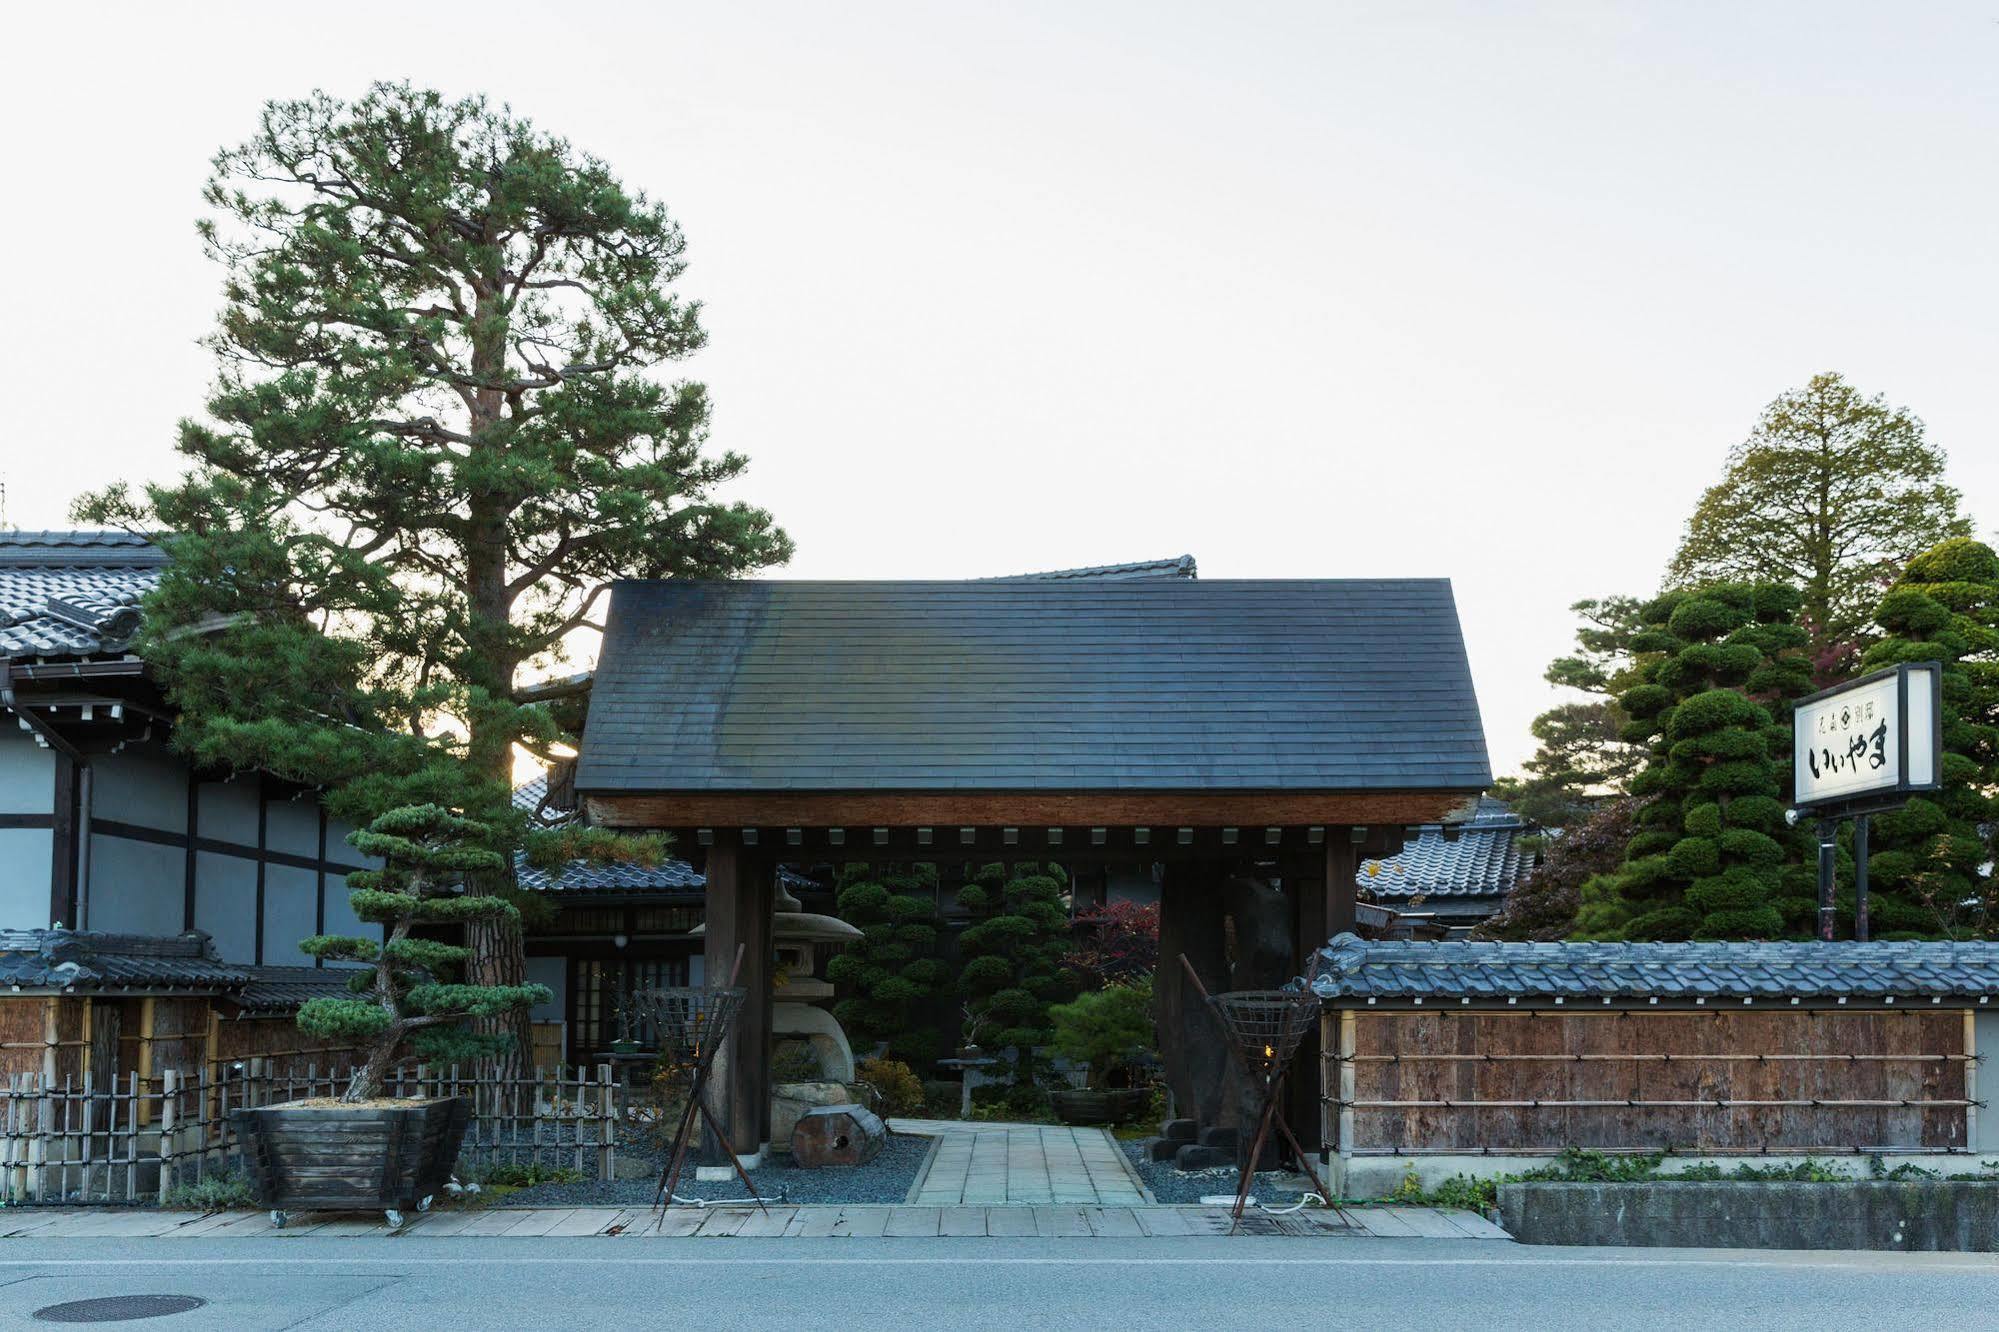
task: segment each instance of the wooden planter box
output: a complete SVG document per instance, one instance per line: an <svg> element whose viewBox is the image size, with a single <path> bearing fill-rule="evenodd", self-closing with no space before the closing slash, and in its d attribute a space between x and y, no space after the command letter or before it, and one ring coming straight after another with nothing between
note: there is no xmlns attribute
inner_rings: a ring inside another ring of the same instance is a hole
<svg viewBox="0 0 1999 1332"><path fill-rule="evenodd" d="M274 1223L282 1227L288 1210L384 1210L392 1226L399 1226L404 1209L423 1210L449 1179L471 1117L471 1098L456 1096L389 1106L275 1106L234 1111L233 1118L259 1204L272 1210Z"/></svg>

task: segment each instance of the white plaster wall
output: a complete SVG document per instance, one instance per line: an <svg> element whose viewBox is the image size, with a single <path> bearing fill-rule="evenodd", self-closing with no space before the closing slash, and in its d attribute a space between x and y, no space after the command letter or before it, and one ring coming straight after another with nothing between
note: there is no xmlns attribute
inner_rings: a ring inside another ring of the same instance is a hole
<svg viewBox="0 0 1999 1332"><path fill-rule="evenodd" d="M94 832L90 839L89 888L83 912L85 925L92 930L155 935L180 934L184 924L185 851L177 848ZM101 817L113 817L102 800L93 802Z"/></svg>
<svg viewBox="0 0 1999 1332"><path fill-rule="evenodd" d="M19 729L12 714L0 715L0 762L0 813L50 814L53 808L55 756Z"/></svg>
<svg viewBox="0 0 1999 1332"><path fill-rule="evenodd" d="M265 872L263 962L272 965L310 965L310 959L298 949L299 941L315 934L317 877L313 871L278 865L268 865Z"/></svg>
<svg viewBox="0 0 1999 1332"><path fill-rule="evenodd" d="M349 903L349 889L343 875L329 873L326 882L325 933L332 935L343 935L381 938L381 926L363 923L354 913Z"/></svg>
<svg viewBox="0 0 1999 1332"><path fill-rule="evenodd" d="M0 829L0 928L17 929L42 928L50 925L51 867L52 833L45 829Z"/></svg>
<svg viewBox="0 0 1999 1332"><path fill-rule="evenodd" d="M185 833L187 820L186 768L165 750L148 747L92 757L92 816L177 833Z"/></svg>
<svg viewBox="0 0 1999 1332"><path fill-rule="evenodd" d="M256 935L256 864L252 860L204 851L197 855L196 927L210 933L223 960L248 964L255 961Z"/></svg>
<svg viewBox="0 0 1999 1332"><path fill-rule="evenodd" d="M274 799L267 803L266 826L266 844L268 849L298 856L317 857L318 851L319 806L315 796L307 794L295 799ZM329 834L328 855L334 855L338 849Z"/></svg>
<svg viewBox="0 0 1999 1332"><path fill-rule="evenodd" d="M530 957L525 960L524 978L527 983L544 985L550 990L553 997L549 1002L535 1005L530 1012L530 1020L538 1022L560 1022L565 1020L567 973L567 958L559 957Z"/></svg>
<svg viewBox="0 0 1999 1332"><path fill-rule="evenodd" d="M254 776L245 775L223 782L203 782L199 788L198 836L254 847L257 842L258 818L258 783Z"/></svg>

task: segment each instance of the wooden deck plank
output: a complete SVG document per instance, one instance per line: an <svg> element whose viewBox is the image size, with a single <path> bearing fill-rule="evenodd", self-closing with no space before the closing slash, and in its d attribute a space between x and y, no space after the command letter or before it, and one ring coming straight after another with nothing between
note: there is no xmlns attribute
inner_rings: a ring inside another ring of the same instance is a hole
<svg viewBox="0 0 1999 1332"><path fill-rule="evenodd" d="M1350 1214L1357 1225L1370 1237L1407 1238L1416 1237L1417 1232L1408 1222L1395 1215L1390 1208L1375 1206L1353 1208Z"/></svg>
<svg viewBox="0 0 1999 1332"><path fill-rule="evenodd" d="M802 1207L791 1225L786 1228L786 1237L816 1238L828 1238L833 1236L841 1215L840 1208L827 1206Z"/></svg>
<svg viewBox="0 0 1999 1332"><path fill-rule="evenodd" d="M706 1218L705 1209L674 1206L655 1212L640 1226L635 1228L637 1233L656 1238L672 1238L689 1236L695 1234Z"/></svg>
<svg viewBox="0 0 1999 1332"><path fill-rule="evenodd" d="M937 1237L940 1232L942 1208L938 1206L906 1205L892 1208L883 1235L890 1237Z"/></svg>
<svg viewBox="0 0 1999 1332"><path fill-rule="evenodd" d="M573 1209L540 1209L522 1214L521 1219L503 1233L510 1237L535 1237L547 1235L569 1215Z"/></svg>
<svg viewBox="0 0 1999 1332"><path fill-rule="evenodd" d="M976 1236L981 1237L986 1236L986 1207L961 1205L943 1208L940 1215L939 1234L943 1236L962 1237Z"/></svg>
<svg viewBox="0 0 1999 1332"><path fill-rule="evenodd" d="M1189 1219L1177 1209L1162 1207L1135 1208L1134 1214L1141 1228L1148 1237L1180 1237L1206 1232L1197 1230Z"/></svg>
<svg viewBox="0 0 1999 1332"><path fill-rule="evenodd" d="M482 1211L470 1209L454 1209L449 1211L427 1213L409 1223L405 1228L406 1233L417 1235L433 1235L441 1237L459 1234L476 1219L483 1215Z"/></svg>
<svg viewBox="0 0 1999 1332"><path fill-rule="evenodd" d="M565 1210L561 1220L545 1233L550 1237L578 1237L599 1235L622 1214L618 1208L576 1208Z"/></svg>
<svg viewBox="0 0 1999 1332"><path fill-rule="evenodd" d="M1054 1205L1033 1207L1037 1234L1042 1237L1066 1237L1089 1236L1091 1232L1081 1206Z"/></svg>
<svg viewBox="0 0 1999 1332"><path fill-rule="evenodd" d="M987 1213L987 1235L997 1237L1014 1237L1033 1236L1037 1233L1034 1208L1023 1206L1001 1206L989 1209Z"/></svg>
<svg viewBox="0 0 1999 1332"><path fill-rule="evenodd" d="M1128 1207L1091 1207L1083 1210L1094 1236L1141 1237L1143 1232L1132 1209Z"/></svg>
<svg viewBox="0 0 1999 1332"><path fill-rule="evenodd" d="M839 1217L834 1226L833 1234L838 1237L878 1238L883 1235L892 1209L881 1206L853 1206L841 1208Z"/></svg>
<svg viewBox="0 0 1999 1332"><path fill-rule="evenodd" d="M1398 1220L1409 1226L1413 1233L1424 1238L1463 1238L1465 1233L1434 1209L1425 1207L1384 1207L1382 1211L1392 1214Z"/></svg>
<svg viewBox="0 0 1999 1332"><path fill-rule="evenodd" d="M709 1238L720 1237L733 1237L739 1233L749 1218L749 1214L733 1208L710 1210L698 1229L694 1232L696 1236Z"/></svg>
<svg viewBox="0 0 1999 1332"><path fill-rule="evenodd" d="M1444 1218L1464 1232L1468 1238L1511 1240L1511 1235L1501 1227L1471 1211L1456 1209L1440 1212Z"/></svg>
<svg viewBox="0 0 1999 1332"><path fill-rule="evenodd" d="M787 1205L775 1205L764 1211L753 1211L749 1213L742 1228L737 1232L738 1238L773 1238L783 1236L799 1208Z"/></svg>

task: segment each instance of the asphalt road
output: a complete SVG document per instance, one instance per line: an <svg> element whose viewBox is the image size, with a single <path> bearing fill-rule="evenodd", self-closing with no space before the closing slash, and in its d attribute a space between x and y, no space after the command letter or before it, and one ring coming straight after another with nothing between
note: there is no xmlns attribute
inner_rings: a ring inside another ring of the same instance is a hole
<svg viewBox="0 0 1999 1332"><path fill-rule="evenodd" d="M0 1246L0 1328L48 1327L34 1312L60 1302L125 1295L188 1294L208 1301L198 1310L112 1326L152 1329L369 1329L823 1328L1162 1328L1225 1329L1332 1327L1451 1329L1807 1329L1978 1328L1999 1326L1999 1256L1544 1249L1487 1241L1332 1239L955 1240L323 1239L275 1240L11 1240Z"/></svg>

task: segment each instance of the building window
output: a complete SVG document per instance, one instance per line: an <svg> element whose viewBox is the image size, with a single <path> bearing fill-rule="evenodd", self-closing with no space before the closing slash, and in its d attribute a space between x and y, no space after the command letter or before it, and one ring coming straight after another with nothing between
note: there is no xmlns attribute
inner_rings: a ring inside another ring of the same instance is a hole
<svg viewBox="0 0 1999 1332"><path fill-rule="evenodd" d="M688 958L652 958L578 959L571 966L572 988L570 1011L574 1059L607 1052L620 1036L618 1018L621 1006L628 1009L632 1026L630 1035L645 1050L657 1049L656 1034L630 999L643 990L690 984Z"/></svg>

